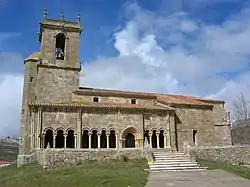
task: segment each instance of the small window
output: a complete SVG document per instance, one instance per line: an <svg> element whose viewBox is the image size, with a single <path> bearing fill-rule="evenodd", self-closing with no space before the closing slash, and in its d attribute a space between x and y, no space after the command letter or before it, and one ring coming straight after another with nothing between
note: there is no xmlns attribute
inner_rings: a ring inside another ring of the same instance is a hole
<svg viewBox="0 0 250 187"><path fill-rule="evenodd" d="M197 144L197 130L193 130L193 143L196 144Z"/></svg>
<svg viewBox="0 0 250 187"><path fill-rule="evenodd" d="M30 77L30 82L33 82L34 77Z"/></svg>
<svg viewBox="0 0 250 187"><path fill-rule="evenodd" d="M99 102L99 98L98 97L94 97L93 100L93 102Z"/></svg>
<svg viewBox="0 0 250 187"><path fill-rule="evenodd" d="M131 104L136 104L136 100L135 99L131 99Z"/></svg>

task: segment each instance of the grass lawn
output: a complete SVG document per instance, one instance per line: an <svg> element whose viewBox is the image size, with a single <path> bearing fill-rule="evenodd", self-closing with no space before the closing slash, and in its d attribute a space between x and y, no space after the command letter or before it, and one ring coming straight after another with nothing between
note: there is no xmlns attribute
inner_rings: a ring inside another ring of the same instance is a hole
<svg viewBox="0 0 250 187"><path fill-rule="evenodd" d="M51 171L43 171L39 166L35 165L31 165L25 166L18 168L14 165L8 167L0 168L0 186L3 187L66 187L129 187L127 186L136 187L144 187L147 181L148 174L149 173L143 170L148 167L146 160L131 160L124 162L125 161L113 160L115 161L95 162L88 162L82 165L74 166L69 168L59 169Z"/></svg>
<svg viewBox="0 0 250 187"><path fill-rule="evenodd" d="M214 161L202 160L198 160L198 161L201 166L208 167L208 169L222 169L229 172L239 176L243 177L247 179L250 179L250 168L249 168L242 166L231 165L229 164L219 163Z"/></svg>

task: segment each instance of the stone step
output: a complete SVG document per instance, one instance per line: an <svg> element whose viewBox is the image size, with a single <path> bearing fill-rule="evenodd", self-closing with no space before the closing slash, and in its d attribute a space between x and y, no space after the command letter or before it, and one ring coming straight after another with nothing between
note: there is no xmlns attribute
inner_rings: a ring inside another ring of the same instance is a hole
<svg viewBox="0 0 250 187"><path fill-rule="evenodd" d="M188 156L185 154L154 154L154 156Z"/></svg>
<svg viewBox="0 0 250 187"><path fill-rule="evenodd" d="M158 168L151 169L147 169L147 171L152 172L157 172L172 171L198 171L207 170L207 168L203 167L195 167L189 168L191 167L187 168L181 167L177 167L175 168L160 168L156 169Z"/></svg>
<svg viewBox="0 0 250 187"><path fill-rule="evenodd" d="M182 152L153 152L153 154L158 155L182 155L186 153Z"/></svg>
<svg viewBox="0 0 250 187"><path fill-rule="evenodd" d="M191 161L188 159L155 159L154 163L155 162L182 162Z"/></svg>
<svg viewBox="0 0 250 187"><path fill-rule="evenodd" d="M162 162L156 161L152 164L158 165L165 164L187 164L194 163L198 164L198 162L185 161L179 162L180 161L175 162L177 161L173 162L172 161L170 162Z"/></svg>
<svg viewBox="0 0 250 187"><path fill-rule="evenodd" d="M167 168L182 167L199 167L199 165L197 164L171 164L157 165L152 164L150 165L149 166L150 169L155 168Z"/></svg>
<svg viewBox="0 0 250 187"><path fill-rule="evenodd" d="M155 157L155 160L191 160L187 157Z"/></svg>

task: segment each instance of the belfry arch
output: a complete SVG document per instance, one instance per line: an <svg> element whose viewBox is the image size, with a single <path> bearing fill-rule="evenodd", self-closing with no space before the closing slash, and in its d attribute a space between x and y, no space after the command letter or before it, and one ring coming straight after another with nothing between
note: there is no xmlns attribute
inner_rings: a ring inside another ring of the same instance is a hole
<svg viewBox="0 0 250 187"><path fill-rule="evenodd" d="M66 37L64 33L60 32L56 34L55 39L56 37L55 52L55 58L59 60L65 60L65 53L66 41Z"/></svg>

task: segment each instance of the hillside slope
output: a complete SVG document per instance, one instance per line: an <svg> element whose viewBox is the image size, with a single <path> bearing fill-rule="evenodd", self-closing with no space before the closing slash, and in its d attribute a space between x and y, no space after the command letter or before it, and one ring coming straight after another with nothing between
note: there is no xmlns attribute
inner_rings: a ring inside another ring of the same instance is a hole
<svg viewBox="0 0 250 187"><path fill-rule="evenodd" d="M18 147L19 147L18 143L1 142L0 143L0 161L15 161L17 159L18 153Z"/></svg>

